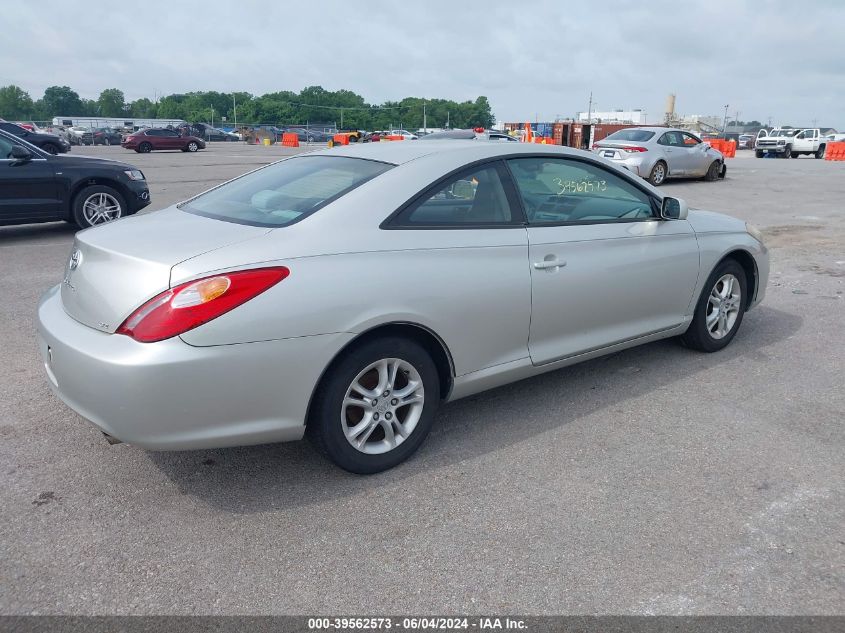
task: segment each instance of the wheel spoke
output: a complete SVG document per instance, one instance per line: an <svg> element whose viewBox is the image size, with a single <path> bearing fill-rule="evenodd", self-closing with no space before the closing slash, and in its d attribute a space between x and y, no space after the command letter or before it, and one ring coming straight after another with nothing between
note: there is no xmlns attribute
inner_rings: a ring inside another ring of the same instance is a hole
<svg viewBox="0 0 845 633"><path fill-rule="evenodd" d="M379 394L383 393L389 386L389 364L387 360L381 360L377 366L378 376L378 385L376 389Z"/></svg>
<svg viewBox="0 0 845 633"><path fill-rule="evenodd" d="M360 380L351 385L350 390L358 393L367 398L372 399L376 398L381 394L376 390L368 389L362 385L361 386Z"/></svg>
<svg viewBox="0 0 845 633"><path fill-rule="evenodd" d="M408 384L401 389L397 390L393 392L393 396L404 400L405 399L412 394L416 392L421 383L419 381L415 381L409 380Z"/></svg>
<svg viewBox="0 0 845 633"><path fill-rule="evenodd" d="M365 399L358 399L354 398L346 397L343 402L344 408L349 407L356 407L368 412L372 411L372 406L370 401Z"/></svg>
<svg viewBox="0 0 845 633"><path fill-rule="evenodd" d="M395 390L396 381L400 367L399 361L394 361L389 368L388 383L387 387L391 390Z"/></svg>
<svg viewBox="0 0 845 633"><path fill-rule="evenodd" d="M721 313L718 318L719 324L718 333L723 337L727 332L727 318L725 314Z"/></svg>
<svg viewBox="0 0 845 633"><path fill-rule="evenodd" d="M718 322L719 314L718 310L709 313L706 317L705 322L708 330L712 332L714 327Z"/></svg>
<svg viewBox="0 0 845 633"><path fill-rule="evenodd" d="M385 436L385 440L391 449L395 447L397 444L396 436L393 425L390 421L382 420L381 425L384 431Z"/></svg>
<svg viewBox="0 0 845 633"><path fill-rule="evenodd" d="M373 416L371 414L367 413L358 424L348 429L347 432L348 437L357 441L360 435L366 431L368 427L373 428L379 424L373 420ZM368 433L366 437L370 437Z"/></svg>

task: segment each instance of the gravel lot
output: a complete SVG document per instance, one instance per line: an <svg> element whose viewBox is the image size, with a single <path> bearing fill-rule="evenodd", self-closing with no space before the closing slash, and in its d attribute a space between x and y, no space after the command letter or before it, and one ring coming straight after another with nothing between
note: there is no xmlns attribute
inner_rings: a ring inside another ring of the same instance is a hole
<svg viewBox="0 0 845 633"><path fill-rule="evenodd" d="M0 613L7 614L483 613L842 614L845 601L845 431L845 336L845 164L816 160L765 160L742 155L730 161L725 182L669 182L663 188L693 205L730 213L764 227L773 254L767 301L748 314L734 343L720 354L702 355L665 340L475 396L443 408L432 434L416 457L395 470L370 477L349 476L318 457L307 443L174 453L150 453L127 445L109 446L96 429L51 396L35 346L34 313L38 296L60 280L74 232L65 223L0 228L0 473ZM74 152L113 157L138 165L149 178L155 210L283 155L287 148L216 144L205 152L134 154L118 147L74 148Z"/></svg>

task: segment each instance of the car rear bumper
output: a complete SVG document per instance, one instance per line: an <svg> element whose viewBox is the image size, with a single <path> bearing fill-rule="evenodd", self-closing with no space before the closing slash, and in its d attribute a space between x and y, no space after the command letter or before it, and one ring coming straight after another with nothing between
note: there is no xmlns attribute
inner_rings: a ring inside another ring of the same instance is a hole
<svg viewBox="0 0 845 633"><path fill-rule="evenodd" d="M43 296L38 307L38 343L51 388L68 406L113 438L153 450L185 450L295 440L302 438L310 397L324 369L353 334L335 334L221 346L193 347L177 337L155 343L139 343L127 336L100 332L79 323L64 312L58 285Z"/></svg>

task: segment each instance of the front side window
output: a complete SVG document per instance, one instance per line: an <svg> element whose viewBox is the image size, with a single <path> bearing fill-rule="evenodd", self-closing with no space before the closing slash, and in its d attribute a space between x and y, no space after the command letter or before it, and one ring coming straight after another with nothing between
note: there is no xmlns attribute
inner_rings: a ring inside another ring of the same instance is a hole
<svg viewBox="0 0 845 633"><path fill-rule="evenodd" d="M180 209L192 213L235 223L271 227L283 227L302 219L369 180L391 169L394 165L363 159L329 156L303 156L285 160L241 177L180 205Z"/></svg>
<svg viewBox="0 0 845 633"><path fill-rule="evenodd" d="M13 144L4 137L0 136L0 159L11 159L13 158L11 154L12 150Z"/></svg>
<svg viewBox="0 0 845 633"><path fill-rule="evenodd" d="M450 178L424 194L396 217L392 224L406 226L458 226L512 224L513 218L510 205L499 175L497 166L490 164L470 169Z"/></svg>
<svg viewBox="0 0 845 633"><path fill-rule="evenodd" d="M517 158L508 160L519 194L522 199L529 224L581 224L645 220L653 217L651 201L648 195L624 179L598 165L569 159L547 158Z"/></svg>
<svg viewBox="0 0 845 633"><path fill-rule="evenodd" d="M693 147L701 143L700 139L699 139L691 134L687 133L683 133L682 137L683 139L683 144L687 147Z"/></svg>
<svg viewBox="0 0 845 633"><path fill-rule="evenodd" d="M664 133L658 141L659 144L667 146L684 147L683 135L679 132L672 131Z"/></svg>

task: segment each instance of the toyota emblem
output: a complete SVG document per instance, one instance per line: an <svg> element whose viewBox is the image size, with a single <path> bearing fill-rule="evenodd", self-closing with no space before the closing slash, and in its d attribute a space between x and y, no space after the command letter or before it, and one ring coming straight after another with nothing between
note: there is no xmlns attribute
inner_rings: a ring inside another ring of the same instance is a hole
<svg viewBox="0 0 845 633"><path fill-rule="evenodd" d="M78 249L74 249L70 257L68 266L71 271L78 268L82 261L82 252Z"/></svg>

